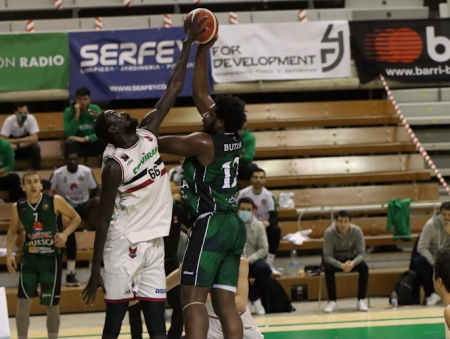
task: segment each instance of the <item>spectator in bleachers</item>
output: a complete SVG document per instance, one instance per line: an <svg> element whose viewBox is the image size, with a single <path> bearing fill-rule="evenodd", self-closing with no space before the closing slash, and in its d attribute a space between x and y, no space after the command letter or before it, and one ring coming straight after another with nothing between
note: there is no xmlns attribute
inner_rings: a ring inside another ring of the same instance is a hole
<svg viewBox="0 0 450 339"><path fill-rule="evenodd" d="M251 178L253 171L258 168L256 164L252 163L255 155L255 149L256 139L254 135L247 129L245 124L243 129L239 133L242 143L241 156L240 154L239 166L238 179L244 180L248 180Z"/></svg>
<svg viewBox="0 0 450 339"><path fill-rule="evenodd" d="M14 202L18 201L24 195L21 187L21 183L19 175L13 172L15 164L14 157L14 152L9 142L5 140L0 138L0 190L7 190L9 193L9 201Z"/></svg>
<svg viewBox="0 0 450 339"><path fill-rule="evenodd" d="M272 276L280 276L280 273L274 268L273 263L281 238L281 229L278 224L278 214L275 199L271 192L264 187L265 181L265 171L258 167L253 173L251 177L251 185L239 191L238 200L244 197L248 197L252 199L256 207L254 211L255 217L265 226L269 247L266 261L272 269Z"/></svg>
<svg viewBox="0 0 450 339"><path fill-rule="evenodd" d="M86 229L91 230L96 229L98 221L99 209L99 189L93 173L89 167L79 164L79 158L77 153L65 153L66 165L56 169L50 177L51 189L54 193L65 198L68 203L72 206L86 223ZM66 243L67 267L67 271L66 282L68 286L76 287L80 285L75 276L76 253L77 249L75 234L71 234L68 238ZM63 225L67 224L67 220L63 218Z"/></svg>
<svg viewBox="0 0 450 339"><path fill-rule="evenodd" d="M240 218L245 224L247 233L247 237L243 255L249 260L249 275L255 278L255 280L252 286L250 286L248 298L249 300L247 305L250 311L259 315L265 315L265 310L261 301L261 295L268 285L271 278L272 271L269 265L264 259L268 252L268 247L269 247L264 225L254 217L254 204L252 198L244 197L238 200L238 214Z"/></svg>
<svg viewBox="0 0 450 339"><path fill-rule="evenodd" d="M325 309L325 313L332 313L337 309L337 305L335 275L336 271L345 273L354 272L359 272L357 310L363 312L367 312L368 308L364 300L366 296L368 277L368 265L364 262L365 254L365 243L363 233L360 227L351 223L351 216L345 209L338 212L335 222L325 231L323 245L323 262L329 302Z"/></svg>
<svg viewBox="0 0 450 339"><path fill-rule="evenodd" d="M94 118L90 115L89 110L101 112L101 108L98 106L90 102L90 93L89 89L83 87L76 90L76 99L75 103L65 109L63 117L63 121L64 133L67 138L65 141L65 151L71 153L76 153L81 157L97 156L103 154L106 144L101 140L97 136L94 132L94 126L95 122Z"/></svg>
<svg viewBox="0 0 450 339"><path fill-rule="evenodd" d="M435 262L435 257L438 250L443 247L450 248L450 202L443 202L439 211L434 214L425 224L420 236L417 247L417 251L412 260L412 268L417 273L420 283L424 286L426 301L426 305L432 306L438 303L442 299L436 294L433 283L433 266Z"/></svg>
<svg viewBox="0 0 450 339"><path fill-rule="evenodd" d="M27 105L23 102L16 103L14 114L9 116L4 122L0 133L2 138L10 142L15 154L15 159L20 159L31 160L32 169L39 170L41 166L41 154L38 139L39 126L35 117L29 113Z"/></svg>

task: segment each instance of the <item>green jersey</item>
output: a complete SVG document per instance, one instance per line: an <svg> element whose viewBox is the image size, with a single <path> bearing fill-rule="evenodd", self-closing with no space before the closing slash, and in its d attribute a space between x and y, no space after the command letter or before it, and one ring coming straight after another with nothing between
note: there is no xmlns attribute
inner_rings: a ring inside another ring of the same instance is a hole
<svg viewBox="0 0 450 339"><path fill-rule="evenodd" d="M31 205L26 198L20 199L17 203L17 210L19 218L26 232L26 237L24 245L24 254L38 254L50 256L60 255L61 249L54 246L54 236L60 231L57 222L57 215L54 210L54 197L50 195L41 194L41 198L36 205Z"/></svg>
<svg viewBox="0 0 450 339"><path fill-rule="evenodd" d="M242 143L237 133L223 133L216 135L211 135L214 146L214 160L209 166L202 166L198 161L196 157L190 157L185 159L182 171L182 183L181 187L183 204L188 211L191 219L197 219L201 214L212 212L229 212L236 213L237 205L237 178L239 163L239 158L242 147Z"/></svg>

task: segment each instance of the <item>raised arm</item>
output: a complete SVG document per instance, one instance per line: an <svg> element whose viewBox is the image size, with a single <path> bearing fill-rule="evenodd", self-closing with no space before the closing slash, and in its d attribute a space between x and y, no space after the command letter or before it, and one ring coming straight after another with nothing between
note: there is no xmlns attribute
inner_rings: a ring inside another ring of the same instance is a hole
<svg viewBox="0 0 450 339"><path fill-rule="evenodd" d="M210 107L214 104L214 102L210 95L210 91L209 82L207 71L207 62L209 49L212 47L217 39L213 39L212 41L207 44L201 45L198 46L195 61L195 65L193 83L193 99L198 111L201 115L208 111Z"/></svg>
<svg viewBox="0 0 450 339"><path fill-rule="evenodd" d="M189 55L192 44L204 30L199 31L199 26L205 21L206 17L197 22L195 17L193 22L188 30L186 37L183 42L183 45L178 59L174 69L169 79L166 90L160 100L156 104L154 110L148 113L142 120L139 127L144 128L150 131L154 134L157 135L159 127L167 114L174 104L176 99L183 88Z"/></svg>

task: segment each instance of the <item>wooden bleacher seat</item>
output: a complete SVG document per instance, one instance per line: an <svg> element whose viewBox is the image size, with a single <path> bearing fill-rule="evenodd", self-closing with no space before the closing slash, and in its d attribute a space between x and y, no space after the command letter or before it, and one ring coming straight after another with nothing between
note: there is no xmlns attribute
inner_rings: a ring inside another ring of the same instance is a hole
<svg viewBox="0 0 450 339"><path fill-rule="evenodd" d="M371 127L316 129L290 130L272 131L254 132L256 140L256 151L255 158L275 158L293 156L316 155L351 154L366 153L386 153L409 152L415 151L415 145L410 139L406 131L403 126L392 126L390 127Z"/></svg>
<svg viewBox="0 0 450 339"><path fill-rule="evenodd" d="M386 232L387 217L355 218L351 220L352 223L361 227L365 238L366 246L375 246L399 244L413 244L420 233L426 221L430 219L431 215L421 214L423 215L411 215L410 220L410 228L412 235L412 241L396 240L393 239L393 230ZM326 229L332 224L331 220L323 220L305 220L300 222L300 230L306 230L311 229L310 240L305 241L302 245L297 246L286 240L281 240L278 251L290 251L293 249L300 250L321 249L323 245L323 237ZM282 237L287 234L299 232L299 223L296 221L279 222L282 230Z"/></svg>
<svg viewBox="0 0 450 339"><path fill-rule="evenodd" d="M315 126L351 126L397 124L399 120L390 102L386 100L362 100L356 101L317 102L305 103L256 104L247 104L248 128L253 129L262 129ZM201 130L201 117L195 107L174 107L167 116L160 129L160 134L177 133L188 133ZM39 139L64 139L63 126L63 112L47 112L45 113L33 113L37 120L41 131L39 135ZM140 120L152 109L125 109L124 110ZM9 114L1 114L0 121L1 125Z"/></svg>
<svg viewBox="0 0 450 339"><path fill-rule="evenodd" d="M271 192L277 200L281 192L294 192L293 197L295 208L280 208L278 211L280 219L297 218L297 208L305 208L317 206L330 206L337 211L340 207L345 208L349 206L379 204L387 204L389 200L394 198L401 199L406 199L410 198L413 202L420 201L428 201L438 203L439 197L439 185L436 183L425 183L421 184L376 185L340 187L312 188L300 189L271 190ZM359 213L377 213L384 212L386 208L380 205L380 208L367 210L366 211L360 210ZM321 215L325 212L317 212L308 212L308 215Z"/></svg>
<svg viewBox="0 0 450 339"><path fill-rule="evenodd" d="M331 157L273 160L259 160L254 163L266 171L266 187L270 188L277 187L292 187L304 185L338 184L347 183L399 182L404 181L430 180L430 170L425 170L423 158L420 154L413 154L409 155L401 154L399 155L350 156L342 157Z"/></svg>

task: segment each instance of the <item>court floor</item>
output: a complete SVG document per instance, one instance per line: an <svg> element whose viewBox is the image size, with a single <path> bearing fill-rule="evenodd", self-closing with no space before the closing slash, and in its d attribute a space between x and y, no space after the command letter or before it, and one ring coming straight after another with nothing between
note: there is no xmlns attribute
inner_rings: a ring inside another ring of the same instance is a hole
<svg viewBox="0 0 450 339"><path fill-rule="evenodd" d="M401 307L396 310L391 309L387 306L386 298L371 299L371 310L366 313L356 312L354 307L356 303L355 299L338 300L339 310L333 314L325 314L317 308L317 302L299 302L293 304L297 312L255 316L255 319L266 339L409 339L445 339L445 334L442 304L434 307L417 306ZM104 312L62 315L61 322L60 338L74 339L79 338L87 339L100 337L104 318ZM31 318L29 338L37 339L46 338L45 325L45 317L37 316ZM120 339L126 339L131 338L127 318L125 318ZM14 319L10 317L11 338L16 338ZM326 306L323 302L322 308Z"/></svg>

